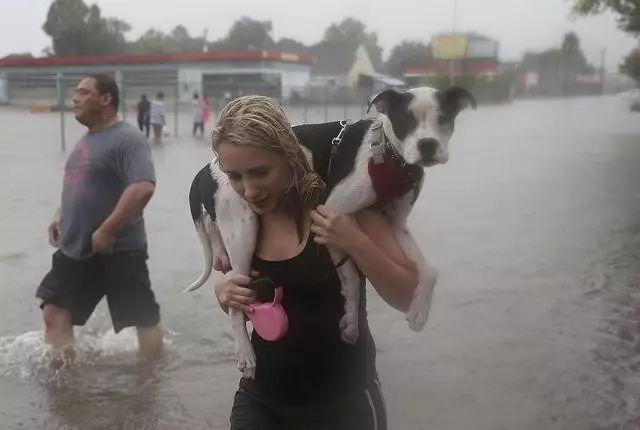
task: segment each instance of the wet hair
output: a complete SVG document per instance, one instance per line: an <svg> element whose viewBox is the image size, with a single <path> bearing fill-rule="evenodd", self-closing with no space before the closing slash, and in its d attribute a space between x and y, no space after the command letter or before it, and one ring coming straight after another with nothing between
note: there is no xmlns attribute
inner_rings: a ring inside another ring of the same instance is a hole
<svg viewBox="0 0 640 430"><path fill-rule="evenodd" d="M119 90L115 79L108 75L99 73L100 74L91 74L87 76L95 81L95 86L97 90L100 95L109 94L111 97L111 104L114 108L117 113L119 105L120 98L119 97Z"/></svg>
<svg viewBox="0 0 640 430"><path fill-rule="evenodd" d="M324 195L325 185L321 178L314 170L310 162L307 158L291 126L281 105L271 98L262 96L253 95L238 98L228 103L222 110L217 124L211 132L211 142L213 151L217 154L218 147L222 142L237 145L252 145L273 151L281 155L288 165L290 176L283 197L289 211L296 223L300 240L304 239L304 216L306 212L317 207Z"/></svg>

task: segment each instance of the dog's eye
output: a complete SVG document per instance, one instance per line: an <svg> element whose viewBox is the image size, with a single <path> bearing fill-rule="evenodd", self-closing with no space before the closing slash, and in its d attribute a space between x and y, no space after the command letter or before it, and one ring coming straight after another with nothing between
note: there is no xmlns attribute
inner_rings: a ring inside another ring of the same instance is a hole
<svg viewBox="0 0 640 430"><path fill-rule="evenodd" d="M441 115L438 115L438 124L441 126L445 126L449 125L449 120L447 116L443 114L439 114Z"/></svg>

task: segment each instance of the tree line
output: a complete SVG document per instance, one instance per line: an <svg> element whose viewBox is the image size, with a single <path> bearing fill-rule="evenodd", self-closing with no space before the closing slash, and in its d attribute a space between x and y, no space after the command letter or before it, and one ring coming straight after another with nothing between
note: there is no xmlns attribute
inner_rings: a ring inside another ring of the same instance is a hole
<svg viewBox="0 0 640 430"><path fill-rule="evenodd" d="M605 11L613 12L617 18L618 27L623 31L631 35L637 39L640 39L640 0L574 0L573 11L578 15L592 15L601 13ZM620 67L621 71L631 77L640 85L640 40L639 47L634 49L624 60Z"/></svg>
<svg viewBox="0 0 640 430"><path fill-rule="evenodd" d="M98 5L87 5L83 0L54 0L50 6L43 29L50 37L52 42L46 53L50 55L70 56L136 54L163 54L180 52L234 50L259 50L263 49L302 52L312 52L319 44L356 48L361 45L365 46L375 67L391 75L401 77L407 65L426 65L431 58L431 50L428 44L417 41L403 41L393 47L387 60L383 63L382 52L376 33L367 29L365 24L354 18L345 18L340 22L331 24L326 28L322 40L310 46L291 38L274 39L272 35L273 27L271 21L260 21L245 16L235 21L226 35L219 40L211 41L206 40L206 35L192 35L183 25L178 25L167 33L151 27L136 40L128 41L126 35L132 28L126 21L116 18L103 16ZM574 11L578 14L592 14L610 8L619 14L619 24L622 29L637 36L640 35L640 0L575 0ZM586 61L577 36L569 32L565 37L561 47L550 49L538 55L543 63L562 64L569 75L593 70ZM635 50L625 61L621 70L640 81L640 50Z"/></svg>

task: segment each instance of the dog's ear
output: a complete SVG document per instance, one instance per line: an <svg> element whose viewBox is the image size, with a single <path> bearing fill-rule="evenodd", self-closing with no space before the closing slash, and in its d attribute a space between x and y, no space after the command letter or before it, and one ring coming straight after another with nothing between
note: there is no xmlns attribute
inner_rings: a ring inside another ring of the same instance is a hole
<svg viewBox="0 0 640 430"><path fill-rule="evenodd" d="M458 113L466 108L470 107L476 109L477 105L474 98L470 92L463 88L455 86L451 86L438 94L443 111L447 112L453 117L457 116Z"/></svg>
<svg viewBox="0 0 640 430"><path fill-rule="evenodd" d="M369 113L372 105L375 105L378 112L384 114L388 114L394 105L400 102L403 94L393 89L388 89L379 93L372 98L369 103L366 113Z"/></svg>

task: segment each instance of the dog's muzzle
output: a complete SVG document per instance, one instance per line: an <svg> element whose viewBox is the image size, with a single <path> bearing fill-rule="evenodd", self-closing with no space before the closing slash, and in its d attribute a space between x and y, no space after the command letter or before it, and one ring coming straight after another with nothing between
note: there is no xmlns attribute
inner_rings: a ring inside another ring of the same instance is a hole
<svg viewBox="0 0 640 430"><path fill-rule="evenodd" d="M424 138L417 141L417 146L423 163L428 164L437 163L435 157L438 147L439 143L436 139L430 138Z"/></svg>

